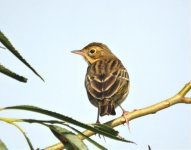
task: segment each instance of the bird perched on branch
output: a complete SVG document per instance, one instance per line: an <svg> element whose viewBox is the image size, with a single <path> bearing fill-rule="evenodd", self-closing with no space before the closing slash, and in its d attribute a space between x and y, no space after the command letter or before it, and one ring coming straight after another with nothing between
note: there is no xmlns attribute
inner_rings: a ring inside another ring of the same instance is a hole
<svg viewBox="0 0 191 150"><path fill-rule="evenodd" d="M89 44L82 49L80 50L76 50L72 51L72 53L79 54L83 56L88 63L89 67L88 65L85 81L85 85L87 92L88 97L91 103L98 108L97 121L98 124L99 122L99 116L110 115L116 115L115 108L119 106L123 109L123 114L125 113L124 109L121 107L121 103L124 101L128 94L129 90L129 76L126 69L125 68L121 62L111 51L105 44L93 42Z"/></svg>

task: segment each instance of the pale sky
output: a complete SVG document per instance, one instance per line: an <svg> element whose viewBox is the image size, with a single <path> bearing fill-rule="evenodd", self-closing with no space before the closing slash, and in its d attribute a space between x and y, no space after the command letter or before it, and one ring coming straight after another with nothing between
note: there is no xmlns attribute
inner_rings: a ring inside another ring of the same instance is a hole
<svg viewBox="0 0 191 150"><path fill-rule="evenodd" d="M96 0L98 1L86 0L77 1L71 0L57 0L53 1L47 0L32 0L28 1L22 0L13 1L9 0L0 0L0 30L5 34L24 57L40 74L45 80L45 84L8 51L0 49L0 63L21 75L28 77L28 83L24 84L0 74L0 93L1 107L26 104L38 106L47 109L69 116L85 123L93 123L96 121L97 109L91 105L87 97L84 85L84 81L87 65L85 61L79 56L70 53L71 50L80 49L91 42L100 42L105 43L122 62L127 69L129 73L131 85L129 95L126 100L122 105L125 109L130 111L148 106L159 102L176 94L185 84L191 80L191 18L191 4L189 0L112 0L108 1L104 0ZM191 149L191 109L190 105L182 104L178 104L155 114L136 119L130 122L131 133L126 126L121 126L116 128L125 139L132 140L138 144L136 145L111 140L106 138L106 142L98 137L92 137L110 150L114 150L118 149L123 150L127 149L136 150L147 150L148 143L153 150L187 150ZM58 141L47 128L34 124L19 123L23 128L31 140L35 148L43 148L49 146L58 142ZM27 143L22 135L16 128L4 123L0 122L0 137L10 150L25 150L29 149ZM8 111L0 112L0 117L23 118L51 119L45 116L29 112L16 110L12 111ZM105 122L121 115L121 111L118 107L116 117L101 117L100 122ZM97 149L87 142L89 149Z"/></svg>

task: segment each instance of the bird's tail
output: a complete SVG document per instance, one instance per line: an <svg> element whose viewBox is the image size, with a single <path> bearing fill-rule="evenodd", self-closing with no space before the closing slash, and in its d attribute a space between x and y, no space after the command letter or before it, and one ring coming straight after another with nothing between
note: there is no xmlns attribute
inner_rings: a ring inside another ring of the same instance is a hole
<svg viewBox="0 0 191 150"><path fill-rule="evenodd" d="M100 107L100 116L109 115L116 115L115 108L115 106L113 102L111 101L113 100L105 99L104 99L101 104Z"/></svg>

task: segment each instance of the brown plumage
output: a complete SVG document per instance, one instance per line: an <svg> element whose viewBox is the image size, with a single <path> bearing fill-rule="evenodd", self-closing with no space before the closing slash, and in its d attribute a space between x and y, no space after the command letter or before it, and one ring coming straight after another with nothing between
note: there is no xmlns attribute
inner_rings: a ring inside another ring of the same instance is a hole
<svg viewBox="0 0 191 150"><path fill-rule="evenodd" d="M105 44L99 43L94 43L96 42L92 43L91 43L86 46L81 50L71 51L74 53L82 55L88 63L89 64L86 75L85 81L85 85L87 92L88 97L90 101L94 106L98 107L98 113L97 122L99 122L99 114L100 116L109 115L116 115L115 108L118 106L124 101L128 94L129 86L129 77L127 72L120 60L115 56Z"/></svg>

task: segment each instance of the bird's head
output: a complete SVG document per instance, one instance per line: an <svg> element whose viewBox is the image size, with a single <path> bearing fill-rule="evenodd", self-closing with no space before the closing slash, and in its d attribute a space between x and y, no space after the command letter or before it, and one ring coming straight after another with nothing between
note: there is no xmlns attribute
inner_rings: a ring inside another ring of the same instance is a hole
<svg viewBox="0 0 191 150"><path fill-rule="evenodd" d="M91 43L86 46L83 49L79 50L75 50L71 52L77 54L78 54L82 55L89 64L91 64L101 59L112 57L115 57L113 53L110 50L105 44L93 42L94 43Z"/></svg>

